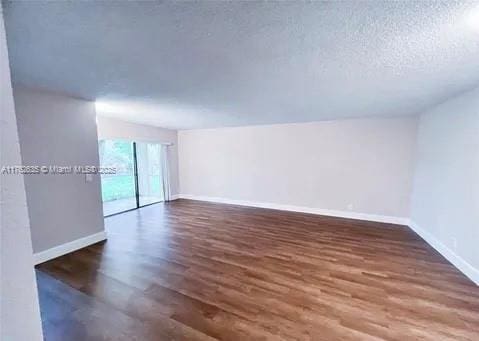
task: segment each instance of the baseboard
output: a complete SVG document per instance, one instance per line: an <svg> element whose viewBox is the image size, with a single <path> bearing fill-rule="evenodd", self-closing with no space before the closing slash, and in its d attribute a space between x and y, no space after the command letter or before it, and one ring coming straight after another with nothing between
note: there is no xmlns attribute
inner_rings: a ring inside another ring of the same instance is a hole
<svg viewBox="0 0 479 341"><path fill-rule="evenodd" d="M179 194L175 194L171 196L170 201L176 200L180 198L180 195Z"/></svg>
<svg viewBox="0 0 479 341"><path fill-rule="evenodd" d="M441 241L414 222L412 220L409 225L412 230L414 231L422 238L432 247L437 251L451 263L460 271L470 279L477 285L479 285L479 270L474 267L465 260L458 255L444 244Z"/></svg>
<svg viewBox="0 0 479 341"><path fill-rule="evenodd" d="M307 207L259 202L239 200L216 197L201 196L185 194L180 194L179 197L186 199L203 201L236 205L263 208L272 209L295 212L315 214L327 216L346 218L351 219L371 221L385 223L403 225L409 225L409 218L378 215L361 213L346 211L333 210Z"/></svg>
<svg viewBox="0 0 479 341"><path fill-rule="evenodd" d="M217 197L201 196L186 194L181 194L177 197L186 199L236 205L263 208L295 212L306 213L345 218L370 221L395 224L408 226L426 241L429 245L435 249L457 268L460 271L470 279L477 285L479 285L479 270L474 267L446 246L431 234L407 218L367 214L354 212L313 208L298 206L267 203L239 200Z"/></svg>
<svg viewBox="0 0 479 341"><path fill-rule="evenodd" d="M102 231L91 235L54 247L34 254L34 264L36 265L80 249L99 242L107 239L106 232Z"/></svg>

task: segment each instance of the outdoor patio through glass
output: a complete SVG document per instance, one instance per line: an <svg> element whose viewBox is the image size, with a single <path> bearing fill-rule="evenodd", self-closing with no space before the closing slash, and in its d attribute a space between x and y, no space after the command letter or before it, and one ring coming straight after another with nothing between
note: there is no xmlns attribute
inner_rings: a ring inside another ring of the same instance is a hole
<svg viewBox="0 0 479 341"><path fill-rule="evenodd" d="M101 174L101 184L104 216L107 216L138 208L147 205L163 201L163 184L161 170L161 145L156 143L138 142L123 140L99 140L100 167L116 167L116 174Z"/></svg>

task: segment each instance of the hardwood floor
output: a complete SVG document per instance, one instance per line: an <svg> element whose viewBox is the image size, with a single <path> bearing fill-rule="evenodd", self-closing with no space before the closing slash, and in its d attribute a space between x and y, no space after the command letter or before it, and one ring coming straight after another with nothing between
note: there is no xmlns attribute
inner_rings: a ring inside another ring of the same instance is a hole
<svg viewBox="0 0 479 341"><path fill-rule="evenodd" d="M159 204L105 219L109 240L37 266L37 274L45 340L345 340L479 340L479 289L407 227L303 214L183 200L167 204Z"/></svg>

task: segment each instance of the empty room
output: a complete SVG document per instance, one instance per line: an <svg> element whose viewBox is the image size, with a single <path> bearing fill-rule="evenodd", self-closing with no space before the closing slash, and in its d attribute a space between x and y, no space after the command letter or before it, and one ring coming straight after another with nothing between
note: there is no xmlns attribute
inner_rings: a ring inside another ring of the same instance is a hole
<svg viewBox="0 0 479 341"><path fill-rule="evenodd" d="M0 266L0 341L325 340L390 340L479 340L479 2L467 1L11 1L2 0L0 16L1 117Z"/></svg>

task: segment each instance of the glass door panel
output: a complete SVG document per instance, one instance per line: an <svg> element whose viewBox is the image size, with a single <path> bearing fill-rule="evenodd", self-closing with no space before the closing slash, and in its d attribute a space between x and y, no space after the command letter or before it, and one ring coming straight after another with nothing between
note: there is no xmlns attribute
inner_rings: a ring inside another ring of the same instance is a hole
<svg viewBox="0 0 479 341"><path fill-rule="evenodd" d="M139 205L142 206L158 202L163 201L163 184L161 170L161 144L148 143L136 142L136 155L138 174Z"/></svg>
<svg viewBox="0 0 479 341"><path fill-rule="evenodd" d="M134 156L133 143L129 141L115 140L100 140L99 145L100 167L116 167L116 174L101 174L101 183L103 206L104 215L106 216L132 209L137 208L136 195L135 175L134 168Z"/></svg>

